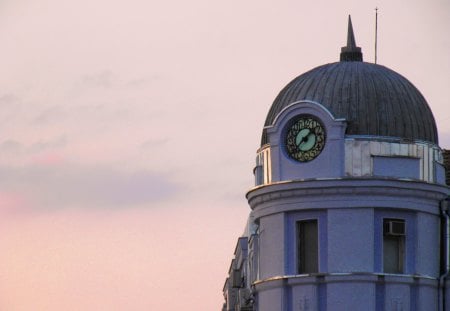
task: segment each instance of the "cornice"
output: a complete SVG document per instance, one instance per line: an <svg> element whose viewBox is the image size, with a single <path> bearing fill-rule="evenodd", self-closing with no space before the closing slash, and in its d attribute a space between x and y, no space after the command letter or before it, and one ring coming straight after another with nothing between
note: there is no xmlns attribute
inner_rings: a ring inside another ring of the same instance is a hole
<svg viewBox="0 0 450 311"><path fill-rule="evenodd" d="M309 179L274 183L254 188L246 194L250 207L258 214L263 214L309 208L335 208L358 207L395 207L402 206L403 208L433 213L438 213L437 203L450 195L450 187L413 180L406 180L375 178L340 178L336 179Z"/></svg>

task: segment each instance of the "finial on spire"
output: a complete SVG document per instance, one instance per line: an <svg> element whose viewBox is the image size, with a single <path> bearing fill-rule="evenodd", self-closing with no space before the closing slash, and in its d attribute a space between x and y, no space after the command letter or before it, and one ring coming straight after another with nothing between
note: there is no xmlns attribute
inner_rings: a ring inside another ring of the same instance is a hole
<svg viewBox="0 0 450 311"><path fill-rule="evenodd" d="M362 52L361 53L361 48L356 46L356 43L355 39L351 20L351 16L349 14L348 21L347 46L341 48L340 61L363 61Z"/></svg>
<svg viewBox="0 0 450 311"><path fill-rule="evenodd" d="M377 44L378 22L378 7L376 7L375 10L376 11L375 18L375 44L374 63L377 64Z"/></svg>

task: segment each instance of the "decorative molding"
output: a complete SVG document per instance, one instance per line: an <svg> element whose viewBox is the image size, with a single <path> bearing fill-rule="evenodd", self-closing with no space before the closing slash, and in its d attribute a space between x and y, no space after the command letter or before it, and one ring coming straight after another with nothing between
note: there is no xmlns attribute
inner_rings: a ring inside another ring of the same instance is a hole
<svg viewBox="0 0 450 311"><path fill-rule="evenodd" d="M276 183L269 185L254 188L247 193L248 202L256 218L275 213L316 208L326 209L333 208L353 208L357 207L384 208L393 208L413 210L439 215L439 201L449 196L450 188L445 186L410 180L396 180L380 178L339 178L337 179L313 179Z"/></svg>

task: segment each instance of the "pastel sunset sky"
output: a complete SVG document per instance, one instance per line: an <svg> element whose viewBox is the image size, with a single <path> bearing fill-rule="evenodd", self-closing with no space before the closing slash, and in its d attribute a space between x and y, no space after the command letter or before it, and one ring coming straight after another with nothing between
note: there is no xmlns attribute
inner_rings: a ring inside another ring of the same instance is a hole
<svg viewBox="0 0 450 311"><path fill-rule="evenodd" d="M314 67L339 60L340 48L346 43L347 17L351 13L357 44L362 48L366 62L374 62L374 8L379 7L379 37L378 62L404 75L422 92L434 113L439 130L441 147L450 149L450 2L446 0L313 1L287 0L167 1L135 0L0 0L0 311L163 310L208 311L221 309L223 299L221 292L237 239L243 230L249 210L244 194L253 186L253 167L265 116L275 96L294 77Z"/></svg>

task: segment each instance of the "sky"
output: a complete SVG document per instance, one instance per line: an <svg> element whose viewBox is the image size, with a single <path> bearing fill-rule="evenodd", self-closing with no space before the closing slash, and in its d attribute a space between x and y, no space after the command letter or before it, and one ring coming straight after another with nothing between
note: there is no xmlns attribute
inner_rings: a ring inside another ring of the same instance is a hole
<svg viewBox="0 0 450 311"><path fill-rule="evenodd" d="M441 147L450 149L450 104L448 98L450 79L450 4L447 0L311 1L230 0L226 1L83 0L0 0L0 311L109 310L220 310L223 301L222 290L238 236L242 234L249 210L244 194L254 185L252 171L265 117L274 98L289 81L309 69L338 60L340 49L346 42L347 16L351 13L357 45L362 48L365 61L374 62L374 8L379 7L378 26L378 63L393 69L409 79L427 99L437 122Z"/></svg>

